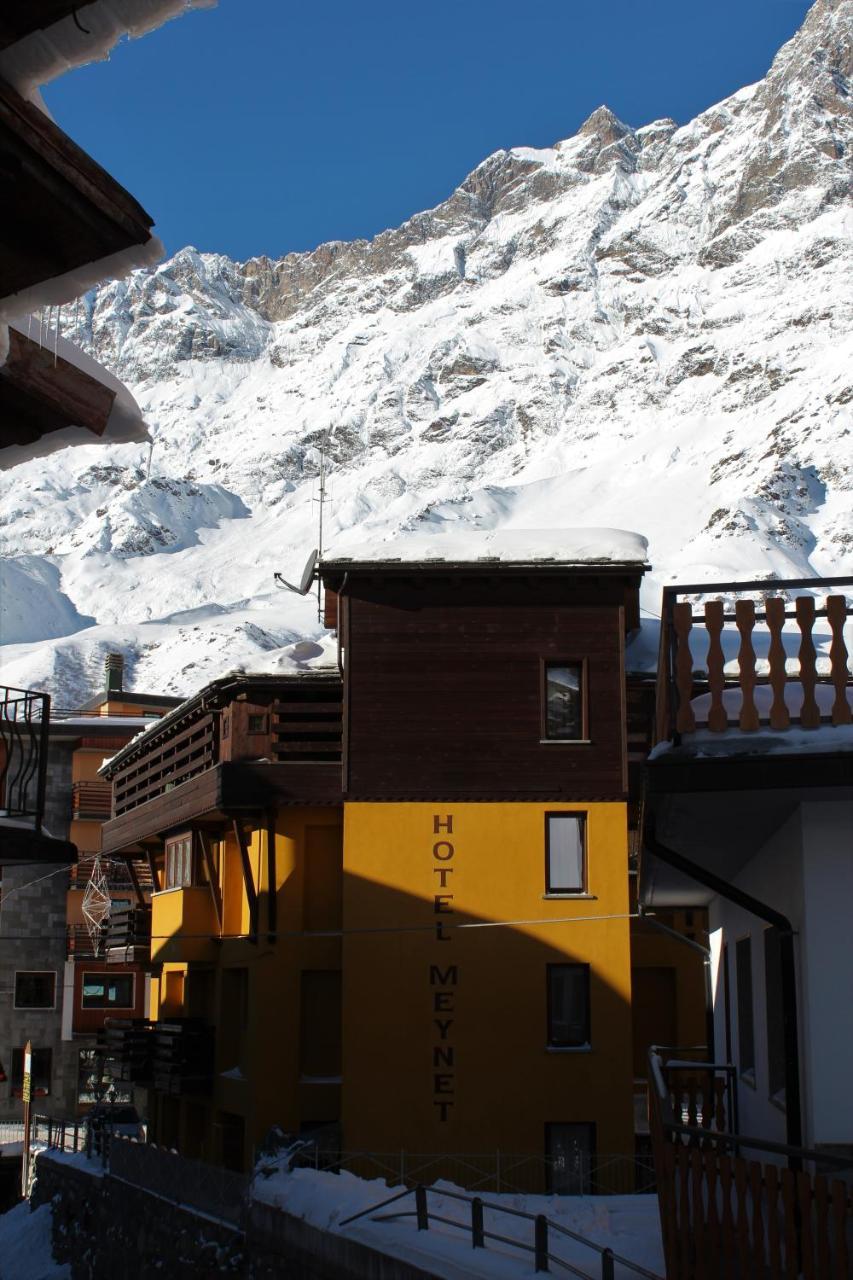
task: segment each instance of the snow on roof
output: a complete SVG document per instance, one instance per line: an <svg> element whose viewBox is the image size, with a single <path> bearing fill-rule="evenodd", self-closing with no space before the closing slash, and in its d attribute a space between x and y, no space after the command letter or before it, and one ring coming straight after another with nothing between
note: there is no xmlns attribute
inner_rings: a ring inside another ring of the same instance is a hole
<svg viewBox="0 0 853 1280"><path fill-rule="evenodd" d="M0 323L6 324L15 317L24 317L42 307L60 306L82 296L90 289L108 280L124 278L134 269L156 265L165 255L164 245L156 235L151 235L146 242L130 246L9 295L0 298Z"/></svg>
<svg viewBox="0 0 853 1280"><path fill-rule="evenodd" d="M0 469L6 469L37 456L41 456L71 445L113 444L150 441L151 437L137 402L122 382L88 354L53 330L48 331L43 345L50 351L114 393L115 398L103 433L99 436L86 428L73 426L49 433L26 445L8 446L0 452ZM32 327L18 320L10 322L10 327L28 337ZM8 343L4 349L0 339L0 367L8 353ZM4 328L0 324L0 336Z"/></svg>
<svg viewBox="0 0 853 1280"><path fill-rule="evenodd" d="M371 563L473 563L494 561L506 564L552 564L565 565L627 564L646 567L648 541L640 534L619 529L603 528L473 530L452 525L440 527L430 531L398 534L392 540L358 543L343 535L322 558L325 566Z"/></svg>
<svg viewBox="0 0 853 1280"><path fill-rule="evenodd" d="M98 0L80 6L85 10L76 21L73 14L25 36L0 53L0 76L25 98L45 111L37 89L72 69L95 61L107 59L111 50L123 36L139 37L157 28L169 20L196 8L214 7L216 0Z"/></svg>

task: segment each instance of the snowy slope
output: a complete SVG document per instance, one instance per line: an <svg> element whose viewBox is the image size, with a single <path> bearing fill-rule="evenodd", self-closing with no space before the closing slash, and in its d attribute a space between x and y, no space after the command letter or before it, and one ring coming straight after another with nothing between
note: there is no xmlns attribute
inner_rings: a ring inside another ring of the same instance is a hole
<svg viewBox="0 0 853 1280"><path fill-rule="evenodd" d="M240 263L187 248L166 263L89 294L62 328L128 383L153 431L155 446L82 446L0 473L0 551L16 561L4 674L12 683L48 687L67 706L92 692L106 649L124 649L136 687L186 694L229 666L284 670L334 653L317 622L315 602L276 591L273 570L293 578L316 540L318 447L328 433L330 539L391 542L403 531L461 525L479 529L616 526L645 534L655 571L644 599L656 611L660 582L850 572L853 553L853 267L851 43L853 0L817 0L799 34L780 51L767 77L679 128L666 119L634 130L600 107L575 136L546 150L514 149L489 156L445 203L372 240L323 245L312 253Z"/></svg>

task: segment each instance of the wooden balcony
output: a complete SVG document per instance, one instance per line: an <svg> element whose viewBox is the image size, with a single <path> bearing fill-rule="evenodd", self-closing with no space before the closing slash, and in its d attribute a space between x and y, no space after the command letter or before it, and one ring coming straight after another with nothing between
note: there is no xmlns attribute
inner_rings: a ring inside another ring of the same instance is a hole
<svg viewBox="0 0 853 1280"><path fill-rule="evenodd" d="M119 771L113 780L114 798L114 813L117 817L155 798L164 795L212 767L216 762L218 755L218 737L214 715L208 712L190 718L189 723L176 727L173 733L152 731L150 749L143 754L135 757L128 767Z"/></svg>
<svg viewBox="0 0 853 1280"><path fill-rule="evenodd" d="M107 927L105 947L105 956L108 963L130 964L135 963L147 965L151 962L151 908L149 903L114 911L111 915Z"/></svg>
<svg viewBox="0 0 853 1280"><path fill-rule="evenodd" d="M853 720L851 693L853 685L844 630L853 613L847 598L853 598L853 578L696 585L664 589L657 699L657 741L681 742L683 736L705 731L712 735L757 733L765 729L781 735L791 730L815 731L824 726L849 726ZM701 610L683 597L700 595L721 597L704 603ZM806 591L820 594L798 594L790 601L786 594ZM747 593L759 599L742 598Z"/></svg>
<svg viewBox="0 0 853 1280"><path fill-rule="evenodd" d="M74 819L103 821L111 816L112 798L112 788L110 782L94 781L79 781L72 783L72 815Z"/></svg>

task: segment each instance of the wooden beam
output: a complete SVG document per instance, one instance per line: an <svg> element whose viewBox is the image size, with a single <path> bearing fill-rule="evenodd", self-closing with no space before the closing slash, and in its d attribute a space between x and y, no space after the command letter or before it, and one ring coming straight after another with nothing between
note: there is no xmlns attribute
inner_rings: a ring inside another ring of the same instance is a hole
<svg viewBox="0 0 853 1280"><path fill-rule="evenodd" d="M267 869L268 888L267 895L267 912L268 942L272 943L276 942L277 922L277 874L274 813L271 811L267 813L266 825Z"/></svg>
<svg viewBox="0 0 853 1280"><path fill-rule="evenodd" d="M146 846L145 853L146 857L152 877L153 891L158 891L160 887L159 880L159 876L153 851L150 846Z"/></svg>
<svg viewBox="0 0 853 1280"><path fill-rule="evenodd" d="M244 885L249 906L250 927L249 931L252 939L257 940L258 928L258 900L256 888L253 881L248 846L242 826L235 817L232 821L233 830L240 852Z"/></svg>
<svg viewBox="0 0 853 1280"><path fill-rule="evenodd" d="M197 834L201 849L219 929L220 937L223 929L223 910L221 894L209 840L206 833L199 830Z"/></svg>

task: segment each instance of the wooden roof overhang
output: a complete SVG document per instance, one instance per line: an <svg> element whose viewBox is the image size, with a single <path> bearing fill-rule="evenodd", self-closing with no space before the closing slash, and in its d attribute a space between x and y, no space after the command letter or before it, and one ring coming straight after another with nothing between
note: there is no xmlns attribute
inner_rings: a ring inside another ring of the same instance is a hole
<svg viewBox="0 0 853 1280"><path fill-rule="evenodd" d="M0 368L0 448L32 443L48 433L72 426L88 429L97 438L104 434L116 395L115 391L66 360L55 357L54 352L9 327L9 353L6 361Z"/></svg>
<svg viewBox="0 0 853 1280"><path fill-rule="evenodd" d="M143 245L150 239L153 220L139 203L38 108L23 98L6 82L0 79L0 202L4 211L0 227L0 300L131 247Z"/></svg>
<svg viewBox="0 0 853 1280"><path fill-rule="evenodd" d="M853 752L760 755L743 753L719 758L702 757L687 748L676 748L647 763L644 800L644 829L663 847L728 882L733 881L759 849L804 801L824 800L853 805ZM640 897L648 905L706 906L714 895L709 889L653 853L647 840L640 853Z"/></svg>
<svg viewBox="0 0 853 1280"><path fill-rule="evenodd" d="M158 844L168 834L190 826L214 831L235 819L265 813L281 805L338 805L342 803L340 762L263 763L254 762L226 762L216 765L168 791L105 823L102 828L102 851L112 856L136 857L149 844Z"/></svg>
<svg viewBox="0 0 853 1280"><path fill-rule="evenodd" d="M0 12L0 50L7 48L35 31L42 30L86 7L85 0L43 0L26 0L25 4L7 5ZM85 13L80 20L85 23Z"/></svg>

